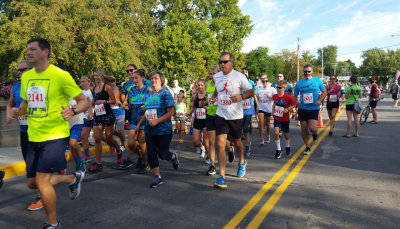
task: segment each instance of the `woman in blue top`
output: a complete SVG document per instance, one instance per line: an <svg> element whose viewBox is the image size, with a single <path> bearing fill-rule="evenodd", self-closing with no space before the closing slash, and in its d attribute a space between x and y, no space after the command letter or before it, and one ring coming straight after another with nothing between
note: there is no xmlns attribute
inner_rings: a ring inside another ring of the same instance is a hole
<svg viewBox="0 0 400 229"><path fill-rule="evenodd" d="M137 125L140 126L145 122L145 137L148 156L148 161L152 169L155 176L154 180L150 185L151 188L155 188L159 185L163 183L160 173L158 157L164 160L172 161L171 162L175 171L179 166L178 155L169 151L169 147L171 142L173 132L172 131L172 125L171 118L174 114L174 100L171 94L168 90L163 88L165 81L165 77L163 72L157 70L150 73L151 84L154 88L153 92L149 92L147 95L147 99L144 106L145 108L145 114Z"/></svg>

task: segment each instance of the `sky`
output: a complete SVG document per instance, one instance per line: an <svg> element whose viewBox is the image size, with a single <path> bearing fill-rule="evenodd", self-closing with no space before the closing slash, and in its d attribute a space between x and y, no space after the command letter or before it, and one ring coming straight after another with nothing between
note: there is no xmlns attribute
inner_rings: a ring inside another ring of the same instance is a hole
<svg viewBox="0 0 400 229"><path fill-rule="evenodd" d="M361 55L363 51L373 48L395 49L400 47L400 0L356 0L352 1L338 0L239 0L239 6L244 14L249 15L253 23L253 30L250 35L244 39L243 52L248 52L260 46L265 46L269 48L271 54L279 53L282 49L297 50L297 37L300 37L300 53L305 50L309 50L313 55L317 56L317 49L329 45L336 45L338 49L338 61L350 59L359 67L362 63Z"/></svg>

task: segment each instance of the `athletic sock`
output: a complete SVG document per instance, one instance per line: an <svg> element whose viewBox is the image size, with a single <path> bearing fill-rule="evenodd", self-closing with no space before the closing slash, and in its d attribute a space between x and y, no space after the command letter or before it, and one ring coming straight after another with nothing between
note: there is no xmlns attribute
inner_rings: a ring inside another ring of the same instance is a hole
<svg viewBox="0 0 400 229"><path fill-rule="evenodd" d="M280 151L281 150L280 139L279 140L275 140L276 146L278 148L276 149Z"/></svg>
<svg viewBox="0 0 400 229"><path fill-rule="evenodd" d="M89 149L84 149L84 153L85 157L89 157Z"/></svg>
<svg viewBox="0 0 400 229"><path fill-rule="evenodd" d="M290 138L286 140L286 147L290 147Z"/></svg>
<svg viewBox="0 0 400 229"><path fill-rule="evenodd" d="M312 134L314 142L316 140L317 140L318 135L316 134Z"/></svg>
<svg viewBox="0 0 400 229"><path fill-rule="evenodd" d="M200 153L201 151L200 147L196 147L196 153Z"/></svg>

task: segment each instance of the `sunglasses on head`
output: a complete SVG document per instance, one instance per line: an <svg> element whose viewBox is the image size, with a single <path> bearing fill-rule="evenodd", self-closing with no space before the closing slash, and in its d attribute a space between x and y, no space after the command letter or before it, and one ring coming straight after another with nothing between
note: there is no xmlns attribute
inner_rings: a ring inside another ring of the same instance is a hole
<svg viewBox="0 0 400 229"><path fill-rule="evenodd" d="M305 73L311 73L311 71L302 71Z"/></svg>
<svg viewBox="0 0 400 229"><path fill-rule="evenodd" d="M223 64L221 63L226 64L229 62L231 61L229 60L221 60L220 59L219 64Z"/></svg>
<svg viewBox="0 0 400 229"><path fill-rule="evenodd" d="M125 71L128 73L130 73L131 71L131 73L135 71L135 69L129 69Z"/></svg>
<svg viewBox="0 0 400 229"><path fill-rule="evenodd" d="M16 70L19 72L23 72L32 68L20 68Z"/></svg>

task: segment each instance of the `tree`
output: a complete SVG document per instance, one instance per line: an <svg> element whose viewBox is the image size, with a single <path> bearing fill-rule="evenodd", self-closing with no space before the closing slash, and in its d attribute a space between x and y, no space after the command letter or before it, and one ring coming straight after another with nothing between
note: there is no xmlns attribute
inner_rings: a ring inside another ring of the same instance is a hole
<svg viewBox="0 0 400 229"><path fill-rule="evenodd" d="M266 47L259 47L253 50L246 54L246 68L249 72L249 76L253 79L262 75L262 74L266 74L270 81L274 82L277 74L282 72L285 65L284 61L282 59L272 56L268 56L269 49Z"/></svg>
<svg viewBox="0 0 400 229"><path fill-rule="evenodd" d="M333 75L334 73L334 64L338 63L337 62L337 46L333 45L329 45L321 49L320 47L318 50L318 65L322 65L322 51L323 49L324 75Z"/></svg>

